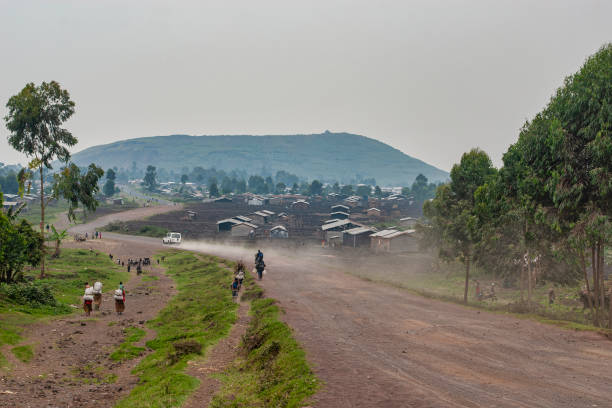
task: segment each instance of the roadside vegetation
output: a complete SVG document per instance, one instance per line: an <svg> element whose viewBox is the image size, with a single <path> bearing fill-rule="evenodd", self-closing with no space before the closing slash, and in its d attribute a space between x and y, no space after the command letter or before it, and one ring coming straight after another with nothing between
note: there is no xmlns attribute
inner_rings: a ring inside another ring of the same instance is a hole
<svg viewBox="0 0 612 408"><path fill-rule="evenodd" d="M247 273L244 281L245 291L241 300L253 299L251 303L251 320L242 341L239 355L232 365L219 377L223 384L211 403L210 408L235 407L303 407L307 399L315 393L320 384L308 365L303 351L293 337L291 329L279 319L280 309L275 303L275 299L263 298L263 290L254 283L252 276Z"/></svg>
<svg viewBox="0 0 612 408"><path fill-rule="evenodd" d="M551 291L551 308L563 308L559 294L563 295L563 287L585 286L581 295L589 310L589 320L594 326L612 328L612 286L605 281L605 251L612 241L612 135L610 121L612 117L612 44L607 44L588 59L578 72L567 78L544 109L522 127L518 139L503 156L503 166L497 170L484 150L475 149L463 154L459 163L452 167L449 183L438 187L434 199L425 203L423 210L427 222L421 226L424 247L437 247L439 257L445 261L462 263L464 267L463 302L468 303L469 286L474 284L474 266L517 283L521 308L528 312L535 312L540 306L536 299L539 284L558 285L559 289Z"/></svg>
<svg viewBox="0 0 612 408"><path fill-rule="evenodd" d="M120 361L132 359L138 357L144 353L145 349L144 347L133 346L134 344L142 339L146 334L145 330L135 327L128 327L123 330L126 337L122 343L110 354L110 358L115 361Z"/></svg>
<svg viewBox="0 0 612 408"><path fill-rule="evenodd" d="M117 286L120 281L127 281L129 276L124 270L115 264L106 256L100 252L78 249L63 249L59 258L53 258L47 254L47 273L44 279L38 279L38 271L31 269L24 271L23 279L19 282L8 284L0 284L0 347L6 344L12 346L13 353L23 361L27 356L26 350L18 345L24 340L21 335L25 326L40 319L51 318L76 312L81 312L81 297L83 293L85 282L101 281L107 289ZM0 365L4 358L0 356Z"/></svg>
<svg viewBox="0 0 612 408"><path fill-rule="evenodd" d="M137 229L130 228L129 224L125 222L118 221L107 224L103 229L102 227L102 231L112 232L133 235L145 236L159 238L164 237L168 233L168 229L166 228L153 225L146 225L136 228Z"/></svg>
<svg viewBox="0 0 612 408"><path fill-rule="evenodd" d="M204 353L206 349L228 334L231 327L236 320L236 305L233 301L229 287L233 275L225 268L220 266L217 258L175 251L169 251L162 254L166 256L164 265L167 269L167 274L175 281L178 292L154 320L149 321L146 325L157 332L156 338L145 344L154 351L142 360L134 370L134 374L139 375L140 381L129 395L117 404L118 408L163 407L179 407L192 391L196 389L199 383L197 379L186 374L187 362Z"/></svg>

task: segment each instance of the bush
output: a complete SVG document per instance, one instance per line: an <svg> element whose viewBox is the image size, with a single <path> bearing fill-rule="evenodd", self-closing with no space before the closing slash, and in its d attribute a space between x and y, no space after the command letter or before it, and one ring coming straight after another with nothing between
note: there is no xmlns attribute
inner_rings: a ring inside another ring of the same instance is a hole
<svg viewBox="0 0 612 408"><path fill-rule="evenodd" d="M41 305L56 306L57 302L48 286L44 285L40 286L27 283L21 283L17 284L4 284L0 286L0 295L9 299L18 304L37 306Z"/></svg>

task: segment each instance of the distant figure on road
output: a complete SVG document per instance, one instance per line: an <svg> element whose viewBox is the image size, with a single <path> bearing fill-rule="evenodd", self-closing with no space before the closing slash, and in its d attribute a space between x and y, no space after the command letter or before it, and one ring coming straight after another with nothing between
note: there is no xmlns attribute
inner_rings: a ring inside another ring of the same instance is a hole
<svg viewBox="0 0 612 408"><path fill-rule="evenodd" d="M119 284L119 288L115 291L114 295L115 303L115 307L117 315L121 315L125 309L125 290L123 285L121 281Z"/></svg>
<svg viewBox="0 0 612 408"><path fill-rule="evenodd" d="M83 306L85 313L86 316L90 316L90 314L92 310L92 305L94 297L93 294L94 296L93 288L89 286L88 282L86 282L85 285L85 292L83 298Z"/></svg>
<svg viewBox="0 0 612 408"><path fill-rule="evenodd" d="M255 256L255 261L256 263L261 262L263 262L263 256L264 256L260 249L258 251Z"/></svg>
<svg viewBox="0 0 612 408"><path fill-rule="evenodd" d="M231 285L232 295L233 300L235 301L237 297L239 290L239 283L238 278L235 278Z"/></svg>
<svg viewBox="0 0 612 408"><path fill-rule="evenodd" d="M142 271L141 263L138 263L137 266L137 275L139 275L143 272Z"/></svg>
<svg viewBox="0 0 612 408"><path fill-rule="evenodd" d="M257 262L256 265L257 277L258 275L258 280L262 280L264 269L265 271L265 264L262 259L261 261Z"/></svg>
<svg viewBox="0 0 612 408"><path fill-rule="evenodd" d="M88 234L86 231L85 236L86 241L88 238Z"/></svg>
<svg viewBox="0 0 612 408"><path fill-rule="evenodd" d="M95 231L95 237L97 240L98 236L98 231Z"/></svg>

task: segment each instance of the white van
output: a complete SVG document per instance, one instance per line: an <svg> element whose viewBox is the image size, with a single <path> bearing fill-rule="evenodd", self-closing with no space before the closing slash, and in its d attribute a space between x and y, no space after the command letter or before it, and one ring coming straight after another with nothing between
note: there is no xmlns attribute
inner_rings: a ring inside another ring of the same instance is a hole
<svg viewBox="0 0 612 408"><path fill-rule="evenodd" d="M176 232L169 232L162 240L163 244L180 244L181 242L181 234Z"/></svg>

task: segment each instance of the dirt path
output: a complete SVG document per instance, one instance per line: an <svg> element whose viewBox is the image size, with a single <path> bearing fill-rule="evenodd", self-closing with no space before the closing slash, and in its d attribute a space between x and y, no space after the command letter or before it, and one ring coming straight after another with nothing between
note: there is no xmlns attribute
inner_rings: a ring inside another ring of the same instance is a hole
<svg viewBox="0 0 612 408"><path fill-rule="evenodd" d="M155 332L145 327L146 321L154 318L174 294L173 281L163 273L163 269L155 264L145 268L142 276L136 276L134 267L127 285L126 310L122 316L115 315L112 291L117 288L105 287L100 312L95 312L88 318L80 311L76 314L48 321L42 321L28 327L24 335L26 342L34 347L34 358L26 365L15 358L5 345L3 353L10 361L12 370L0 374L0 407L63 407L111 407L134 386L138 379L130 373L140 359L117 362L110 360L109 355L124 338L122 331L128 327L137 327L146 331L146 337L138 345L144 345L144 340L155 337ZM80 243L69 241L63 246L77 248L90 248L115 255L115 259L150 257L163 247L159 242L125 242L102 239Z"/></svg>
<svg viewBox="0 0 612 408"><path fill-rule="evenodd" d="M313 400L316 407L531 407L561 407L612 406L612 342L596 333L570 331L528 320L466 308L459 305L431 300L389 287L361 280L329 266L328 258L321 256L301 256L297 253L265 251L267 274L261 283L269 296L278 299L285 312L284 319L294 330L296 338L304 347L317 375L326 383ZM186 243L183 247L201 250L221 256L252 259L252 250Z"/></svg>
<svg viewBox="0 0 612 408"><path fill-rule="evenodd" d="M221 385L220 381L212 376L223 372L236 357L242 336L245 334L250 318L248 314L250 307L250 302L240 302L237 314L238 319L231 329L229 335L223 338L212 348L207 352L205 357L199 360L190 361L187 373L199 379L201 383L199 387L182 406L182 408L203 408L208 407L215 393L217 392ZM239 294L239 300L242 293Z"/></svg>

